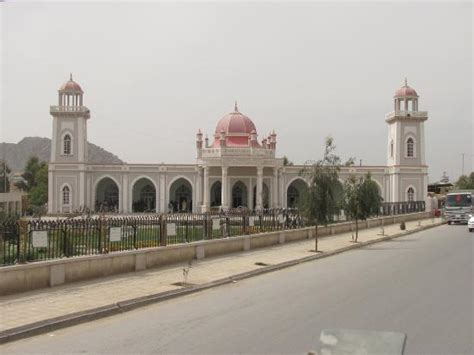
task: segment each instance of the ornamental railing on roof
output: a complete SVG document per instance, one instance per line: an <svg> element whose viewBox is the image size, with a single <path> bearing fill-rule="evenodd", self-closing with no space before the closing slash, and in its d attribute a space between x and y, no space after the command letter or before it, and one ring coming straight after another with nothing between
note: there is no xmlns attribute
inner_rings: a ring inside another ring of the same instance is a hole
<svg viewBox="0 0 474 355"><path fill-rule="evenodd" d="M223 148L206 148L202 149L202 158L209 157L234 156L249 156L270 157L274 157L276 151L272 149L261 148L247 147L238 148L234 147L225 147Z"/></svg>

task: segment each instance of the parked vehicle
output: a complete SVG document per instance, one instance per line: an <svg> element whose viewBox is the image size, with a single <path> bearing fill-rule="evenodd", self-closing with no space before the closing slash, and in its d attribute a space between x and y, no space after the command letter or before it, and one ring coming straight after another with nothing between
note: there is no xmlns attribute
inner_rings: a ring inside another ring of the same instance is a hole
<svg viewBox="0 0 474 355"><path fill-rule="evenodd" d="M456 223L460 223L467 224L471 214L474 214L474 191L468 190L461 190L452 192L446 195L446 200L444 208L444 216L449 224Z"/></svg>
<svg viewBox="0 0 474 355"><path fill-rule="evenodd" d="M471 214L468 222L468 228L469 232L474 232L474 215Z"/></svg>

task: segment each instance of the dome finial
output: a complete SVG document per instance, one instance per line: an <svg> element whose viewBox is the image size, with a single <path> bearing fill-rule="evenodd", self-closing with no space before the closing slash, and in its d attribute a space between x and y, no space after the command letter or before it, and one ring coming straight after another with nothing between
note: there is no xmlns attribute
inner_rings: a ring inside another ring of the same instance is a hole
<svg viewBox="0 0 474 355"><path fill-rule="evenodd" d="M71 72L70 75L70 81L73 81L72 74Z"/></svg>
<svg viewBox="0 0 474 355"><path fill-rule="evenodd" d="M407 77L405 77L405 82L404 80L405 86L406 87L408 87L407 81Z"/></svg>
<svg viewBox="0 0 474 355"><path fill-rule="evenodd" d="M234 112L240 112L238 110L237 101L235 101L234 110Z"/></svg>

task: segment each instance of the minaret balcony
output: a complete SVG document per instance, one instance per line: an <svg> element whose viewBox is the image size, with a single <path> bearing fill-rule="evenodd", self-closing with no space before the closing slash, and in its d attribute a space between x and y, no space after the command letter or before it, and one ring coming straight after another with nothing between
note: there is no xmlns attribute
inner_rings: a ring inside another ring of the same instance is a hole
<svg viewBox="0 0 474 355"><path fill-rule="evenodd" d="M413 111L399 110L397 111L393 111L385 115L385 120L388 122L398 118L401 119L413 119L426 120L428 117L428 112L426 111Z"/></svg>
<svg viewBox="0 0 474 355"><path fill-rule="evenodd" d="M89 119L90 113L89 109L85 106L50 106L50 114L54 116L55 115L68 114L72 114L80 116L85 116Z"/></svg>

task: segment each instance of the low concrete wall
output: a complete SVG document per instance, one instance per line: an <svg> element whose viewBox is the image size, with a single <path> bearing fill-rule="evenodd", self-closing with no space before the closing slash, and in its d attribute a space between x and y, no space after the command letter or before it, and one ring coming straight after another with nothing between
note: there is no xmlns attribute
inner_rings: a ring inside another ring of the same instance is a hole
<svg viewBox="0 0 474 355"><path fill-rule="evenodd" d="M100 255L78 257L38 262L27 264L8 266L0 268L0 295L11 294L46 287L51 287L67 283L124 273L143 270L150 268L179 263L191 260L243 251L312 238L315 231L314 226L298 229L281 231L195 242L187 244L120 252ZM378 218L360 222L358 228L362 229L386 225L430 217L429 211L401 216ZM318 227L318 236L323 237L350 231L352 227L350 222L345 222L332 225Z"/></svg>

